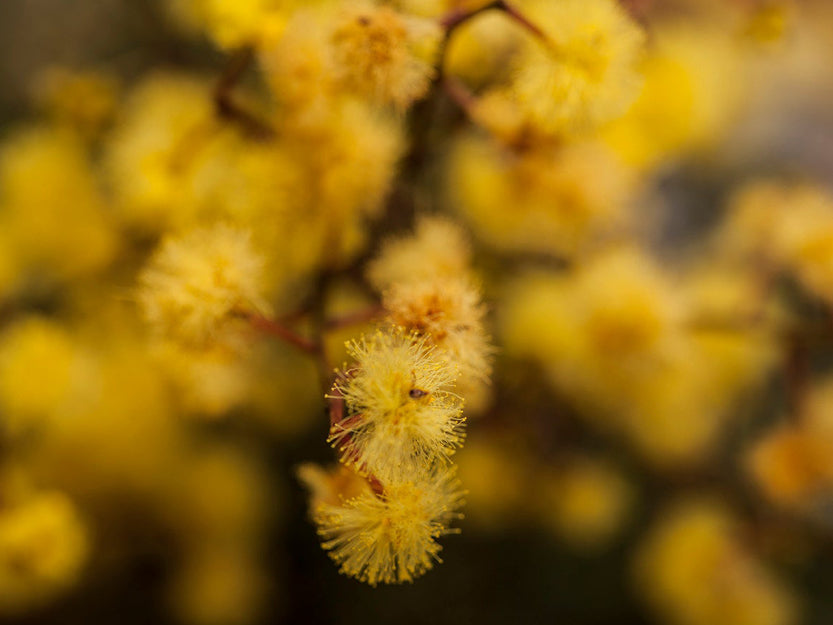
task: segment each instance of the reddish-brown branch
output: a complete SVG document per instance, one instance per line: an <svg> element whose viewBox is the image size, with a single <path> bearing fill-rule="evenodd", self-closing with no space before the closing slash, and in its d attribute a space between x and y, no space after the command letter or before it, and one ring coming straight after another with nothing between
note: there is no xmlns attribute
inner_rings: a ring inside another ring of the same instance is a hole
<svg viewBox="0 0 833 625"><path fill-rule="evenodd" d="M236 123L248 134L254 138L262 140L269 140L274 139L276 132L269 124L260 119L237 103L233 93L234 89L239 83L254 60L254 54L250 46L239 50L232 54L224 71L217 83L214 90L214 102L217 115L232 122Z"/></svg>
<svg viewBox="0 0 833 625"><path fill-rule="evenodd" d="M789 339L784 366L785 390L789 404L790 411L794 418L801 418L804 410L811 371L808 351L806 343L798 336L794 336Z"/></svg>
<svg viewBox="0 0 833 625"><path fill-rule="evenodd" d="M532 22L516 7L509 1L504 0L498 3L498 8L503 11L516 22L538 38L546 42L548 39L544 31Z"/></svg>
<svg viewBox="0 0 833 625"><path fill-rule="evenodd" d="M516 7L510 2L506 0L495 0L482 6L469 10L458 8L452 10L440 19L440 25L445 31L447 37L457 28L469 20L486 11L491 10L499 10L505 13L512 19L536 36L546 40L546 36L542 30L533 23Z"/></svg>
<svg viewBox="0 0 833 625"><path fill-rule="evenodd" d="M474 117L474 110L477 104L477 99L466 87L460 80L449 76L444 76L442 83L443 89L448 97L471 119Z"/></svg>
<svg viewBox="0 0 833 625"><path fill-rule="evenodd" d="M496 0L472 10L467 10L460 7L453 9L440 19L440 25L448 35L462 24L483 12L494 9L498 9L503 4L501 0Z"/></svg>
<svg viewBox="0 0 833 625"><path fill-rule="evenodd" d="M264 333L280 339L296 347L309 354L317 354L319 350L318 344L298 334L277 321L258 314L249 314L248 319L254 328Z"/></svg>
<svg viewBox="0 0 833 625"><path fill-rule="evenodd" d="M461 8L454 8L439 20L440 27L444 30L444 36L440 48L438 71L435 80L443 82L444 76L445 55L448 43L454 31L465 23L484 12L491 10L497 10L501 11L535 36L546 42L547 38L543 31L533 23L516 7L506 0L495 0L479 7L468 10Z"/></svg>
<svg viewBox="0 0 833 625"><path fill-rule="evenodd" d="M305 318L310 313L309 309L305 308L300 308L289 313L285 314L280 317L280 322L283 324L293 324L298 322Z"/></svg>
<svg viewBox="0 0 833 625"><path fill-rule="evenodd" d="M364 476L374 494L378 497L384 497L385 491L382 482L367 468L366 464L359 462L359 455L357 450L351 446L352 434L348 431L352 426L361 422L363 415L359 414L344 418L344 401L338 389L334 389L334 395L327 396L330 403L330 440L333 440L333 432L341 430L338 440L338 446L337 450L340 456L340 460L347 465L355 467L360 475Z"/></svg>

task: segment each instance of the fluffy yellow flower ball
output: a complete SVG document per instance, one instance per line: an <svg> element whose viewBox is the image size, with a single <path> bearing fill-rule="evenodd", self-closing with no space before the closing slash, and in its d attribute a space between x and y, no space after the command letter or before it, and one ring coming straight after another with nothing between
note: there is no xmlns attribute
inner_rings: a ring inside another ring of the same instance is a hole
<svg viewBox="0 0 833 625"><path fill-rule="evenodd" d="M539 0L523 4L524 14L544 33L542 38L530 37L518 57L516 74L512 88L515 98L534 124L547 132L558 135L582 132L595 128L623 114L638 93L641 80L636 66L643 46L644 34L615 0Z"/></svg>
<svg viewBox="0 0 833 625"><path fill-rule="evenodd" d="M0 612L14 613L48 602L70 588L78 581L87 558L89 547L87 530L74 504L63 493L44 491L16 505L3 509L0 513Z"/></svg>
<svg viewBox="0 0 833 625"><path fill-rule="evenodd" d="M334 503L321 502L314 506L312 514L324 547L334 561L341 565L341 572L372 585L410 582L432 568L434 563L440 561L438 554L442 547L435 541L444 535L456 532L449 525L461 515L457 511L462 504L463 493L453 471L440 469L417 482L408 482L386 486L384 494L380 495L365 492L353 498Z"/></svg>
<svg viewBox="0 0 833 625"><path fill-rule="evenodd" d="M441 357L427 340L398 328L382 330L349 344L348 351L356 364L340 372L334 387L334 395L343 397L349 412L344 419L332 425L329 440L340 452L343 461L371 474L384 483L424 472L435 461L446 461L463 442L465 420L462 414L462 399L451 391L457 372L454 366Z"/></svg>
<svg viewBox="0 0 833 625"><path fill-rule="evenodd" d="M182 236L165 238L139 277L140 286L138 298L146 319L159 333L193 346L210 345L227 338L224 334L236 317L260 312L268 308L264 299L263 260L252 246L249 232L223 224L218 224L210 228L199 228Z"/></svg>

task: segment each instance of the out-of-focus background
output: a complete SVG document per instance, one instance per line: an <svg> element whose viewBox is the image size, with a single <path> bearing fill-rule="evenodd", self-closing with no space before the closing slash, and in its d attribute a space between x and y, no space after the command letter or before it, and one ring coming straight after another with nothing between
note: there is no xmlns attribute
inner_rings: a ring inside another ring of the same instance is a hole
<svg viewBox="0 0 833 625"><path fill-rule="evenodd" d="M391 116L408 141L427 137L432 146L399 164L408 179L356 185L391 151L350 117L338 149L358 163L321 196L385 195L387 212L368 209L341 229L347 263L328 265L303 244L317 235L312 210L285 231L267 232L280 287L268 291L271 308L288 316L315 292L316 276L332 274L325 310L337 317L374 306L378 297L360 274L388 236L406 236L422 212L448 214L472 246L472 268L482 286L495 353L491 388L471 403L466 446L455 456L468 501L460 533L442 538L442 562L412 584L372 588L339 573L318 540L295 469L305 462L333 463L323 389L312 361L292 347L265 337L249 342L244 363L222 350L194 352L147 343L145 322L138 312L137 277L162 238L233 207L259 227L245 206L307 193L289 174L291 157L262 152L272 168L257 168L263 144L224 135L203 140L193 129L217 123L212 92L235 54L214 31L189 23L174 0L5 0L0 3L0 571L0 622L19 624L144 623L199 625L430 623L568 623L572 625L829 625L833 620L833 408L831 307L833 303L833 8L828 1L662 0L621 3L645 34L638 93L626 111L588 140L564 139L536 154L503 144L463 115L446 93L431 92L433 116L416 109ZM485 102L505 75L522 30L491 10L454 33L445 68ZM274 85L268 69L248 68L239 85L243 104L271 120ZM390 3L424 17L479 3L424 1ZM333 365L342 365L344 341L368 329L358 323L327 334ZM144 155L167 145L174 154L164 174ZM344 166L330 144L308 141L303 149L336 155L321 171ZM253 12L270 3L243 2Z"/></svg>

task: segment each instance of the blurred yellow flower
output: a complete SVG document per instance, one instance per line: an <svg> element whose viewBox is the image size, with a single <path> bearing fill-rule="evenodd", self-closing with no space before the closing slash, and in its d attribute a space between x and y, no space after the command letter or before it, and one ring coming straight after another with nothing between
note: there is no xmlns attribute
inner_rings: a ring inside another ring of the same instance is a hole
<svg viewBox="0 0 833 625"><path fill-rule="evenodd" d="M434 21L401 14L387 6L376 6L369 2L354 2L344 5L343 12L337 19L331 34L335 78L357 94L381 103L390 103L400 111L426 95L435 72L434 68L442 31Z"/></svg>
<svg viewBox="0 0 833 625"><path fill-rule="evenodd" d="M42 491L34 494L26 500L0 511L0 612L8 614L18 613L52 600L78 583L90 548L87 528L73 502L63 493L55 491Z"/></svg>
<svg viewBox="0 0 833 625"><path fill-rule="evenodd" d="M17 280L25 280L24 284L40 281L59 284L92 276L106 267L120 251L120 241L93 167L93 161L84 144L77 135L57 127L42 126L27 128L12 134L0 146L0 229L4 234L9 254L17 269Z"/></svg>
<svg viewBox="0 0 833 625"><path fill-rule="evenodd" d="M667 512L645 540L637 556L635 572L640 590L660 617L670 623L681 625L707 625L718 623L729 625L787 625L796 622L797 604L790 591L780 583L742 542L740 521L724 506L712 500L685 500Z"/></svg>
<svg viewBox="0 0 833 625"><path fill-rule="evenodd" d="M612 0L561 0L557 2L539 0L522 3L524 14L544 33L541 38L528 35L526 44L517 58L513 92L521 107L534 123L549 133L569 135L594 129L624 113L638 93L641 80L636 65L642 50L644 35L618 3Z"/></svg>
<svg viewBox="0 0 833 625"><path fill-rule="evenodd" d="M413 235L387 238L383 243L379 253L367 267L367 277L377 290L384 291L397 283L430 280L437 278L452 278L466 273L471 260L471 251L469 242L463 229L453 221L444 217L423 215L418 218Z"/></svg>
<svg viewBox="0 0 833 625"><path fill-rule="evenodd" d="M58 323L42 318L32 316L19 320L0 335L0 403L3 413L3 429L9 435L17 435L65 412L78 390L78 370L82 368L83 352L74 342L68 330Z"/></svg>
<svg viewBox="0 0 833 625"><path fill-rule="evenodd" d="M167 237L161 244L140 276L139 301L148 322L161 334L197 347L218 342L223 344L223 331L228 329L236 317L265 312L268 306L264 300L263 259L252 247L250 233L220 223L211 228L201 228L179 237Z"/></svg>

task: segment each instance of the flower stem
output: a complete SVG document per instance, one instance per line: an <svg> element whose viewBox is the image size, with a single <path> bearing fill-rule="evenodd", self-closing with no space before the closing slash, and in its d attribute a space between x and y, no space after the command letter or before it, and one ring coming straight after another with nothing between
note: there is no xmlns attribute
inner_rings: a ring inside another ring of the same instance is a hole
<svg viewBox="0 0 833 625"><path fill-rule="evenodd" d="M298 334L285 326L276 320L257 314L251 314L247 317L254 328L264 333L280 339L292 345L309 354L315 354L319 351L316 343Z"/></svg>
<svg viewBox="0 0 833 625"><path fill-rule="evenodd" d="M215 87L213 96L216 113L220 117L238 124L249 135L253 138L265 141L275 139L276 131L268 124L241 106L233 97L234 88L238 85L254 60L254 54L252 48L244 47L232 54L224 71Z"/></svg>

